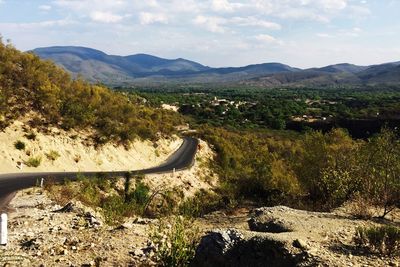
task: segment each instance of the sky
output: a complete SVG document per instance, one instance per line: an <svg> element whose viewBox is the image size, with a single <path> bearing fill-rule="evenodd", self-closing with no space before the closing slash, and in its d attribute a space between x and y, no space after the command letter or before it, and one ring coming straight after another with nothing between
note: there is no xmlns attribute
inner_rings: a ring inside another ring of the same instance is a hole
<svg viewBox="0 0 400 267"><path fill-rule="evenodd" d="M129 55L139 53L145 53L167 58L185 58L211 67L238 66L269 62L279 62L300 68L319 67L331 64L347 62L360 65L367 65L395 61L400 61L400 0L196 0L6 0L0 0L0 32L4 41L9 39L19 49L24 51L40 47L60 45L70 45L91 47L115 55Z"/></svg>

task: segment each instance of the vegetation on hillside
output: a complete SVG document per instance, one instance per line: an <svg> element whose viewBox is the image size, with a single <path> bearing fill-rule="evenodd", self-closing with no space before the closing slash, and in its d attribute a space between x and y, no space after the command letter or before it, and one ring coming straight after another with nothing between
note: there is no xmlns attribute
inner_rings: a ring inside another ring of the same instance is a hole
<svg viewBox="0 0 400 267"><path fill-rule="evenodd" d="M303 135L278 134L267 131L229 131L219 128L208 128L199 134L214 146L217 153L214 168L221 180L219 192L224 204L233 206L240 204L242 200L255 200L258 205L286 204L310 208L316 210L328 210L339 206L357 196L368 201L373 205L381 209L380 217L384 217L396 207L400 207L400 179L399 175L400 161L400 143L396 132L385 129L379 134L365 141L352 139L346 131L337 129L325 134L317 131L311 131ZM203 201L209 205L212 201Z"/></svg>
<svg viewBox="0 0 400 267"><path fill-rule="evenodd" d="M31 119L32 126L55 125L68 129L72 128L79 129L93 128L95 130L94 139L100 144L111 140L124 143L136 138L155 139L158 133L169 134L174 131L174 126L182 122L182 118L173 112L147 107L140 98L133 96L128 97L122 94L114 92L100 85L92 85L80 79L74 81L67 72L48 61L44 61L34 54L20 52L10 44L4 44L0 39L0 126L4 127L15 119L32 111L40 116Z"/></svg>

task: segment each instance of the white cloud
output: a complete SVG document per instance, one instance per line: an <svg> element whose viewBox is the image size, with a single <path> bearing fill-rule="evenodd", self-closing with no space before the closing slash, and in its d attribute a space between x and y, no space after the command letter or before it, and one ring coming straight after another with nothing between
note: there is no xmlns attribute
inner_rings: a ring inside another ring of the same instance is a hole
<svg viewBox="0 0 400 267"><path fill-rule="evenodd" d="M326 33L318 33L316 34L318 37L325 38L333 38L336 36Z"/></svg>
<svg viewBox="0 0 400 267"><path fill-rule="evenodd" d="M95 11L90 14L90 18L94 21L96 22L107 23L116 23L122 21L124 17L120 15L114 14L110 12L96 11Z"/></svg>
<svg viewBox="0 0 400 267"><path fill-rule="evenodd" d="M227 22L226 19L219 17L215 17L199 15L193 20L194 24L199 25L203 27L212 32L217 33L223 33L227 30L222 25L226 23Z"/></svg>
<svg viewBox="0 0 400 267"><path fill-rule="evenodd" d="M348 0L320 0L316 2L318 3L316 4L320 5L323 9L330 10L341 10L347 7L347 4Z"/></svg>
<svg viewBox="0 0 400 267"><path fill-rule="evenodd" d="M139 16L139 20L141 25L145 25L157 23L166 24L168 24L168 18L165 14L159 13L141 12Z"/></svg>
<svg viewBox="0 0 400 267"><path fill-rule="evenodd" d="M62 19L60 20L50 20L38 22L26 23L0 23L1 28L10 29L33 29L39 28L60 27L66 26L70 25L78 23L77 22L67 19Z"/></svg>
<svg viewBox="0 0 400 267"><path fill-rule="evenodd" d="M118 9L127 5L127 1L123 0L54 0L53 3L58 6L66 8L77 11L91 11L94 9L98 10L107 11Z"/></svg>
<svg viewBox="0 0 400 267"><path fill-rule="evenodd" d="M283 44L283 42L272 36L267 34L260 34L254 37L254 38L259 41L263 43L272 44Z"/></svg>
<svg viewBox="0 0 400 267"><path fill-rule="evenodd" d="M239 26L252 26L265 28L273 30L279 30L282 28L281 25L276 23L264 20L260 20L256 18L252 17L235 17L231 19L230 18L230 22Z"/></svg>
<svg viewBox="0 0 400 267"><path fill-rule="evenodd" d="M230 3L229 0L212 0L211 2L211 6L214 11L221 12L232 12L236 9L242 7L243 5L239 3Z"/></svg>
<svg viewBox="0 0 400 267"><path fill-rule="evenodd" d="M52 6L48 5L41 5L37 8L43 11L50 11L52 8Z"/></svg>

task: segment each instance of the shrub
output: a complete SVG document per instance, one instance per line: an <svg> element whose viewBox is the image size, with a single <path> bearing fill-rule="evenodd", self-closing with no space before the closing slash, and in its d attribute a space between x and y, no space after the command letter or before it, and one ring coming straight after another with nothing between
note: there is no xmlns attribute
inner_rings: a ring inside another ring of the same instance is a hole
<svg viewBox="0 0 400 267"><path fill-rule="evenodd" d="M74 161L77 163L79 163L80 159L81 161L81 156L79 155L75 155L74 157Z"/></svg>
<svg viewBox="0 0 400 267"><path fill-rule="evenodd" d="M223 203L222 199L219 195L211 193L204 190L198 192L191 198L186 199L184 202L180 204L179 209L179 214L186 217L199 217L216 210L225 206Z"/></svg>
<svg viewBox="0 0 400 267"><path fill-rule="evenodd" d="M383 209L381 216L382 218L392 211L398 206L400 206L400 181L399 177L400 169L400 141L396 133L387 129L383 129L381 133L372 138L364 145L360 158L361 169L362 171L360 176L363 177L362 188L365 198L372 200L375 205Z"/></svg>
<svg viewBox="0 0 400 267"><path fill-rule="evenodd" d="M34 132L30 132L26 134L25 133L25 137L29 140L35 140L36 138L36 134Z"/></svg>
<svg viewBox="0 0 400 267"><path fill-rule="evenodd" d="M197 246L199 238L199 229L193 226L193 221L185 219L182 216L172 217L169 221L163 220L153 230L150 237L156 248L155 260L162 266L172 267L173 266L188 266L195 255L195 250Z"/></svg>
<svg viewBox="0 0 400 267"><path fill-rule="evenodd" d="M46 154L47 159L52 160L50 161L54 161L60 157L60 154L56 151L52 150L47 153Z"/></svg>
<svg viewBox="0 0 400 267"><path fill-rule="evenodd" d="M30 157L26 162L25 160L25 164L29 167L33 167L37 168L36 167L40 166L42 158L39 156L35 157Z"/></svg>
<svg viewBox="0 0 400 267"><path fill-rule="evenodd" d="M14 143L14 147L19 150L25 150L26 146L26 144L22 141L19 140Z"/></svg>
<svg viewBox="0 0 400 267"><path fill-rule="evenodd" d="M360 246L367 248L370 252L375 253L381 253L387 255L400 255L400 229L396 227L392 226L381 226L379 227L369 227L371 228L363 227L357 227L354 239L355 243Z"/></svg>
<svg viewBox="0 0 400 267"><path fill-rule="evenodd" d="M302 149L293 164L295 171L304 190L308 195L313 204L315 209L328 209L338 207L351 197L353 193L357 191L359 186L358 163L357 161L359 148L359 143L355 141L344 131L340 129L335 129L326 134L319 132L310 132L305 135L301 143Z"/></svg>
<svg viewBox="0 0 400 267"><path fill-rule="evenodd" d="M147 185L140 181L136 184L135 190L128 194L128 200L129 202L133 202L140 206L144 206L148 202L149 198L150 189Z"/></svg>
<svg viewBox="0 0 400 267"><path fill-rule="evenodd" d="M282 161L278 160L280 156L279 153L281 149L272 147L271 143L277 143L269 137L263 132L237 131L229 131L218 128L206 128L200 133L202 137L214 146L217 156L212 166L221 179L221 190L229 203L233 205L244 198L251 199L269 204L272 197L275 198L275 192L280 192L284 195L291 194L298 191L298 182L289 166Z"/></svg>

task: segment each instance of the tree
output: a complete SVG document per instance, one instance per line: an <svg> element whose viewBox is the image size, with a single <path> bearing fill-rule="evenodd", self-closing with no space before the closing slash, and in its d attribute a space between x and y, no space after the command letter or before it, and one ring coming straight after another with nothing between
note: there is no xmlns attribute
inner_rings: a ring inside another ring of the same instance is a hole
<svg viewBox="0 0 400 267"><path fill-rule="evenodd" d="M371 198L375 204L383 208L383 212L381 216L383 218L397 206L400 206L400 142L395 132L384 128L380 134L370 139L368 143L364 147L360 158L363 166L362 170L363 184L363 189L365 197Z"/></svg>

